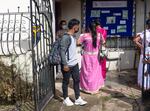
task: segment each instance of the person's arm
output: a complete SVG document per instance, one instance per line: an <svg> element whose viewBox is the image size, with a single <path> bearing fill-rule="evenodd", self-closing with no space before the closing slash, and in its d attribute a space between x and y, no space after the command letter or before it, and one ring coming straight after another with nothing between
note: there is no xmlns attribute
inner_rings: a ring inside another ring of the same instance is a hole
<svg viewBox="0 0 150 111"><path fill-rule="evenodd" d="M62 62L63 68L64 66L64 71L68 71L69 69L66 58L66 51L68 50L68 46L69 46L71 41L69 40L71 39L68 35L64 35L61 40L60 47L61 50L60 51Z"/></svg>
<svg viewBox="0 0 150 111"><path fill-rule="evenodd" d="M106 30L103 28L102 34L106 42L107 34L107 30Z"/></svg>
<svg viewBox="0 0 150 111"><path fill-rule="evenodd" d="M84 34L81 34L77 39L77 46L81 46L82 42L83 42L83 38Z"/></svg>
<svg viewBox="0 0 150 111"><path fill-rule="evenodd" d="M150 63L150 59L149 60L148 58L147 63Z"/></svg>
<svg viewBox="0 0 150 111"><path fill-rule="evenodd" d="M106 46L106 41L104 37L101 33L97 33L100 34L101 38L102 42L101 40L103 46Z"/></svg>
<svg viewBox="0 0 150 111"><path fill-rule="evenodd" d="M141 41L141 38L139 33L134 39L133 41L134 41L137 46L141 49L143 49L143 46L140 41Z"/></svg>
<svg viewBox="0 0 150 111"><path fill-rule="evenodd" d="M76 41L78 47L79 45L80 47L81 43L79 37L78 39L77 37L77 43Z"/></svg>
<svg viewBox="0 0 150 111"><path fill-rule="evenodd" d="M150 64L150 59L143 59L143 63L146 64Z"/></svg>

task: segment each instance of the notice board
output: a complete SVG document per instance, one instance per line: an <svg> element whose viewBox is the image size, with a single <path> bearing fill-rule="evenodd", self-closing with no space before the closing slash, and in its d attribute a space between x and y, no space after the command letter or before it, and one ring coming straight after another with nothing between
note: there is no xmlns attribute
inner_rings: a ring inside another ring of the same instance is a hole
<svg viewBox="0 0 150 111"><path fill-rule="evenodd" d="M132 37L133 33L133 23L135 18L133 12L133 0L86 0L86 15L85 13L86 19L86 27L88 27L89 23L94 19L99 19L101 23L102 26L106 29L108 33L108 37Z"/></svg>

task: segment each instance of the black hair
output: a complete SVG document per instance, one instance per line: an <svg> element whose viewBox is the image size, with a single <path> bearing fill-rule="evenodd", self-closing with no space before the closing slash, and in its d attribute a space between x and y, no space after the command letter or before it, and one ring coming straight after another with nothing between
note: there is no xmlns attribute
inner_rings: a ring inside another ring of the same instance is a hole
<svg viewBox="0 0 150 111"><path fill-rule="evenodd" d="M68 23L68 28L71 29L73 28L73 26L81 24L80 23L80 21L76 19L71 19Z"/></svg>
<svg viewBox="0 0 150 111"><path fill-rule="evenodd" d="M150 20L149 18L146 22L146 24L149 30L150 28Z"/></svg>
<svg viewBox="0 0 150 111"><path fill-rule="evenodd" d="M146 22L146 25L150 25L150 20L149 18Z"/></svg>
<svg viewBox="0 0 150 111"><path fill-rule="evenodd" d="M61 20L59 24L59 29L62 29L62 26L64 22L67 23L66 20Z"/></svg>
<svg viewBox="0 0 150 111"><path fill-rule="evenodd" d="M90 32L91 30L92 38L92 44L95 49L97 46L97 35L96 26L97 26L95 22L93 21L92 21L89 26Z"/></svg>
<svg viewBox="0 0 150 111"><path fill-rule="evenodd" d="M101 24L99 19L95 19L94 21L96 25L96 26L101 25Z"/></svg>

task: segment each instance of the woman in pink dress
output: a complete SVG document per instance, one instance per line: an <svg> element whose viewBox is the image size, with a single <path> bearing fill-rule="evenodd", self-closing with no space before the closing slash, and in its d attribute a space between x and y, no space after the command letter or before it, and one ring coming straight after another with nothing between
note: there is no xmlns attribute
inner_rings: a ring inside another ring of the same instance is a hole
<svg viewBox="0 0 150 111"><path fill-rule="evenodd" d="M105 41L106 41L107 35L107 31L103 28L101 26L100 22L98 20L96 21L95 22L97 26L96 29L98 33L101 33ZM99 62L101 62L102 70L102 74L105 81L106 78L106 58L104 58Z"/></svg>
<svg viewBox="0 0 150 111"><path fill-rule="evenodd" d="M89 27L90 31L87 33L81 34L79 38L79 43L84 45L83 53L81 63L80 80L80 88L85 92L92 94L98 93L100 88L104 85L104 79L102 75L102 72L101 65L98 58L98 54L100 46L100 41L101 37L100 33L97 33L96 30L96 26L95 22L92 22ZM103 39L103 43L105 42Z"/></svg>

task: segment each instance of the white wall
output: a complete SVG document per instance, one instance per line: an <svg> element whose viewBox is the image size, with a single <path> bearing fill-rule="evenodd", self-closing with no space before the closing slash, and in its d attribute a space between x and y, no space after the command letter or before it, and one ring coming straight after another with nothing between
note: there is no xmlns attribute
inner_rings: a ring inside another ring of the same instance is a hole
<svg viewBox="0 0 150 111"><path fill-rule="evenodd" d="M74 18L81 20L81 1L79 0L62 0L62 8L61 12L62 16L61 19L71 20L69 19Z"/></svg>
<svg viewBox="0 0 150 111"><path fill-rule="evenodd" d="M135 54L136 52L133 48L132 50L130 49L126 50L128 49L124 50L126 49L119 49L115 51L111 51L111 49L108 54L108 58L111 59L117 59L118 57L118 60L111 61L107 61L107 66L108 70L120 70L129 69L133 69L134 67L134 60L135 62L135 68L137 68L138 62L138 55L135 59ZM136 58L136 62L135 60Z"/></svg>
<svg viewBox="0 0 150 111"><path fill-rule="evenodd" d="M51 6L52 9L51 9L53 17L52 15L53 18L52 19L52 25L53 37L55 37L55 13L54 15L55 9L55 0L50 0Z"/></svg>
<svg viewBox="0 0 150 111"><path fill-rule="evenodd" d="M17 12L18 10L18 5L20 7L20 11L23 12L27 12L28 11L28 7L30 4L30 0L0 0L0 13L8 12L8 8L10 12Z"/></svg>
<svg viewBox="0 0 150 111"><path fill-rule="evenodd" d="M0 7L1 7L0 9L0 13L6 13L8 10L6 9L9 9L9 13L10 12L16 12L18 11L17 7L19 6L20 8L20 12L26 12L28 11L28 7L30 4L30 0L11 0L13 1L7 0L3 0L5 1L1 2ZM18 70L21 70L23 74L29 73L28 74L28 76L30 80L28 81L32 82L32 56L31 51L29 52L25 55L21 55L16 58L14 62L16 65ZM23 42L26 40L27 40L28 35L25 35L24 33L20 33L22 34L21 37L21 48L22 50L26 50L26 52L28 48L27 46L29 45L28 42ZM54 7L54 0L50 0L53 14L52 28L53 32L55 32L55 22L54 9L53 5ZM9 41L11 38L11 42L9 42L9 47L11 52L14 52L12 42L12 36L13 35L9 34ZM3 41L3 47L5 54L8 54L8 49L6 41ZM7 58L5 57L1 60L5 61L3 62L10 65L11 63L11 62L10 58ZM15 45L15 47L17 54L20 54L20 50L19 45ZM4 35L3 33L3 39L8 37L6 32ZM20 40L16 38L19 38L17 37L18 33L15 35L15 42L16 41ZM24 27L28 29L29 27L29 23L28 25L24 25ZM3 55L1 48L0 49L0 55ZM0 16L0 20L2 20L3 16ZM13 24L9 24L9 26L13 27ZM28 19L24 21L26 21L27 24L29 21ZM25 79L24 75L22 75L22 78ZM20 20L20 15L19 17L17 16L19 19L19 20L17 19L18 21ZM4 24L6 25L6 30L7 28L8 24ZM7 18L5 17L6 21L8 17ZM11 18L14 20L14 17ZM55 37L55 33L52 33L54 34L53 37L54 35ZM27 33L30 33L30 29L29 32ZM31 17L29 16L28 16L29 18ZM18 41L17 44L19 44ZM19 22L18 23L20 26ZM0 24L1 26L1 22ZM43 43L42 41L41 43ZM12 3L9 3L10 2Z"/></svg>
<svg viewBox="0 0 150 111"><path fill-rule="evenodd" d="M61 14L61 19L64 19L68 21L73 18L75 18L79 20L80 22L81 20L81 1L79 0L62 0L61 3L62 3L61 6L62 7ZM81 31L81 28L80 29Z"/></svg>
<svg viewBox="0 0 150 111"><path fill-rule="evenodd" d="M144 28L144 0L136 0L136 32L141 32ZM150 8L149 3L150 5L150 0L147 0L147 18L148 16L149 11L150 13Z"/></svg>

